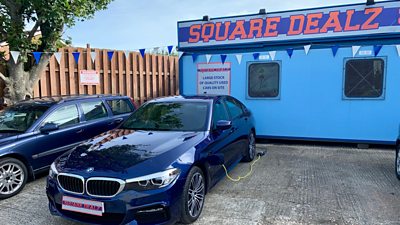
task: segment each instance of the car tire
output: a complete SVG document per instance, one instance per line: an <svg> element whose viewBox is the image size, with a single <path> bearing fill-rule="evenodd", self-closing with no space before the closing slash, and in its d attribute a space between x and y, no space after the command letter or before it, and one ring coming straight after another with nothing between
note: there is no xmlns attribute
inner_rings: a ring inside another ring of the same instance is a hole
<svg viewBox="0 0 400 225"><path fill-rule="evenodd" d="M395 170L397 178L400 180L400 143L396 145L396 150L395 165Z"/></svg>
<svg viewBox="0 0 400 225"><path fill-rule="evenodd" d="M201 169L195 166L189 171L185 184L181 200L181 209L182 209L180 222L184 224L188 224L192 223L197 220L201 213L204 205L206 184L204 175Z"/></svg>
<svg viewBox="0 0 400 225"><path fill-rule="evenodd" d="M5 199L13 196L19 193L24 187L26 183L28 178L28 174L26 166L20 161L14 158L4 158L0 160L0 199Z"/></svg>
<svg viewBox="0 0 400 225"><path fill-rule="evenodd" d="M244 162L249 162L253 161L256 155L256 139L254 131L251 131L248 136L248 144L247 149L245 155L242 160Z"/></svg>

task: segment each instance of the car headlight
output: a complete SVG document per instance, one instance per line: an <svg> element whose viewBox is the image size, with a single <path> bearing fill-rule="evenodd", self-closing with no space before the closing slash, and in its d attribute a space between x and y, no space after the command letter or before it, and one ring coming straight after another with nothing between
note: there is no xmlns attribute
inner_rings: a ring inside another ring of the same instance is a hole
<svg viewBox="0 0 400 225"><path fill-rule="evenodd" d="M56 168L55 163L53 162L50 167L49 172L49 177L54 178L58 173L57 169Z"/></svg>
<svg viewBox="0 0 400 225"><path fill-rule="evenodd" d="M130 179L126 180L126 186L128 189L132 189L136 191L141 191L152 190L162 188L167 186L172 183L176 180L180 173L180 170L175 168L176 169L170 169L165 171L152 174L140 177Z"/></svg>

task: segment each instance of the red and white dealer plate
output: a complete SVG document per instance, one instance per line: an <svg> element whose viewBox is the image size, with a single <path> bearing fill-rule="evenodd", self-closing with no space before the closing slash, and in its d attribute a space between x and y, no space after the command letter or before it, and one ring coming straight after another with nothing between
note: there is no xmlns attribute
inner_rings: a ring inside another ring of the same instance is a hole
<svg viewBox="0 0 400 225"><path fill-rule="evenodd" d="M62 199L62 210L72 211L75 212L93 215L98 216L102 216L104 212L104 203L102 202L94 201L83 199L76 198L67 196L63 196Z"/></svg>

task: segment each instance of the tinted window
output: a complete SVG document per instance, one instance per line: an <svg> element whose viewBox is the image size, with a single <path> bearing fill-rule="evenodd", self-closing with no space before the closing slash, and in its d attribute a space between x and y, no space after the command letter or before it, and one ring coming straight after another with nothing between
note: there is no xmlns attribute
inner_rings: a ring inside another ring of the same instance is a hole
<svg viewBox="0 0 400 225"><path fill-rule="evenodd" d="M353 60L347 60L345 68L345 87L344 93L346 97L358 98L374 98L382 96L383 92L384 74L384 61L381 59L355 59Z"/></svg>
<svg viewBox="0 0 400 225"><path fill-rule="evenodd" d="M209 107L208 103L198 102L159 102L157 103L150 103L143 106L133 113L123 125L122 129L148 130L156 130L187 131L201 131L206 130Z"/></svg>
<svg viewBox="0 0 400 225"><path fill-rule="evenodd" d="M1 112L0 113L0 132L25 132L29 128L30 128L35 121L42 116L49 107L48 106L29 104L21 104L19 105L12 106Z"/></svg>
<svg viewBox="0 0 400 225"><path fill-rule="evenodd" d="M108 117L107 111L104 105L101 101L96 101L92 102L87 102L81 103L81 106L84 113L85 119L88 121L106 117Z"/></svg>
<svg viewBox="0 0 400 225"><path fill-rule="evenodd" d="M124 114L126 113L130 113L133 111L128 99L120 99L118 100L108 100L107 103L110 107L111 108L114 115Z"/></svg>
<svg viewBox="0 0 400 225"><path fill-rule="evenodd" d="M248 77L248 95L251 97L277 97L279 94L279 82L280 64L272 62L274 63L254 63L249 66Z"/></svg>
<svg viewBox="0 0 400 225"><path fill-rule="evenodd" d="M79 116L78 111L76 105L66 105L68 106L63 106L58 109L52 113L44 120L43 124L48 123L53 123L59 125L60 128L79 123Z"/></svg>
<svg viewBox="0 0 400 225"><path fill-rule="evenodd" d="M215 103L213 109L213 127L215 130L217 122L220 120L229 120L229 117L225 107L221 101L219 101Z"/></svg>
<svg viewBox="0 0 400 225"><path fill-rule="evenodd" d="M243 110L241 104L233 99L227 99L226 102L226 104L230 113L233 119L243 114Z"/></svg>

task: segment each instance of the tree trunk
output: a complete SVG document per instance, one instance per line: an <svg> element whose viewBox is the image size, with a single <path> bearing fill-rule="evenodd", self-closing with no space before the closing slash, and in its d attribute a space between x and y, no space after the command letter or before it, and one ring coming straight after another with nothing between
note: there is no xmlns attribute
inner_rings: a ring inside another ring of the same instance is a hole
<svg viewBox="0 0 400 225"><path fill-rule="evenodd" d="M43 55L39 63L31 68L28 72L24 70L24 64L22 61L18 61L16 65L11 59L8 63L8 72L9 76L5 77L2 73L0 76L5 82L4 95L4 103L7 105L12 105L19 101L29 98L33 97L33 91L34 85L36 85L42 73L44 72L49 61L50 56L46 55Z"/></svg>

